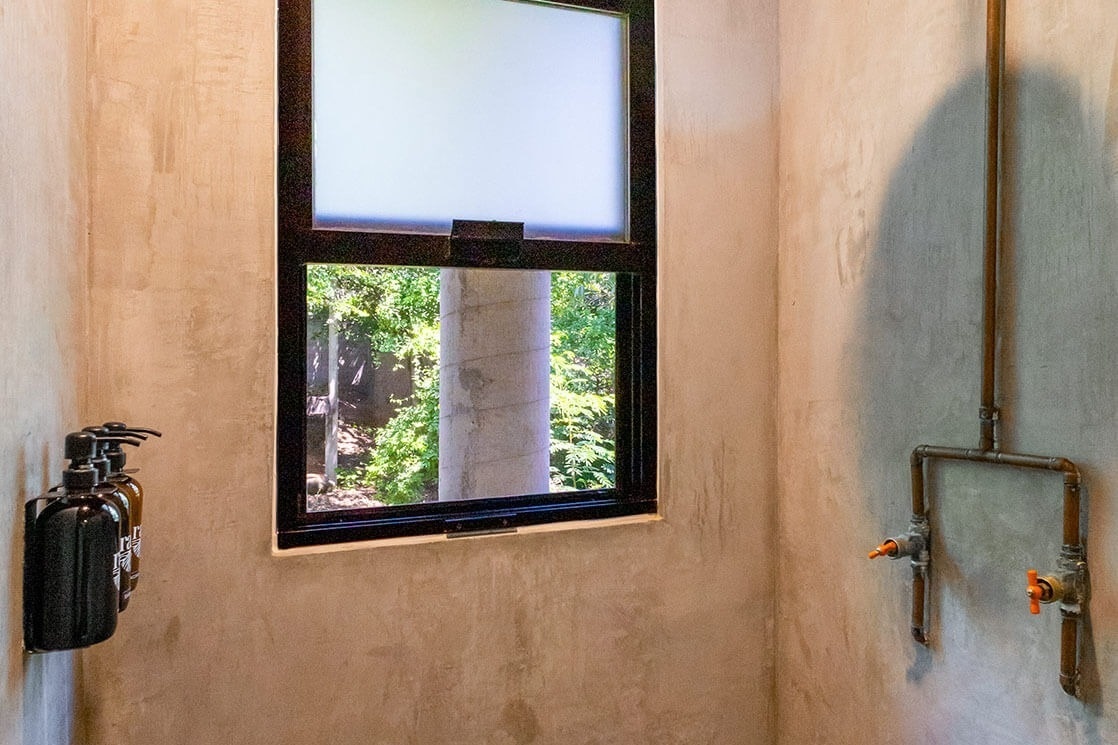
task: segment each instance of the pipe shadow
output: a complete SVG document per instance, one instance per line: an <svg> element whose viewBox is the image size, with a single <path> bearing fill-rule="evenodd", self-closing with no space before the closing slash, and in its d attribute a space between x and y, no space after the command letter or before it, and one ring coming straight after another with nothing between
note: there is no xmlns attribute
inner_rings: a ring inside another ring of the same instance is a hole
<svg viewBox="0 0 1118 745"><path fill-rule="evenodd" d="M1090 469L1116 463L1104 444L1118 440L1118 287L1114 251L1118 238L1114 199L1104 167L1108 161L1105 138L1097 132L1075 82L1047 69L1027 66L1006 71L1003 242L999 265L998 405L1003 409L1002 449L1065 456ZM866 263L849 374L861 420L882 425L864 430L859 466L868 489L867 508L882 517L881 534L896 532L897 495L907 495L907 464L912 448L923 443L976 448L981 374L984 72L977 70L953 86L926 117L889 181L874 244ZM910 682L926 678L945 652L946 623L994 627L1023 612L1023 587L1001 587L1004 576L1025 575L1019 560L1055 567L1059 522L1049 519L1062 492L1043 478L1027 498L1006 499L1005 469L977 467L929 482L928 500L933 530L931 633L937 641L930 655L918 654L909 671ZM1102 715L1104 692L1099 684L1090 619L1083 623L1081 642L1086 720ZM1109 549L1096 539L1089 547L1093 566L1107 566ZM1096 510L1111 503L1104 486L1086 483ZM945 619L939 608L949 593L964 616ZM1097 727L1085 720L1079 735L1098 743ZM1059 692L1055 667L1048 676L1037 673L1038 686L1050 684ZM1039 644L1058 647L1059 639L1036 636Z"/></svg>

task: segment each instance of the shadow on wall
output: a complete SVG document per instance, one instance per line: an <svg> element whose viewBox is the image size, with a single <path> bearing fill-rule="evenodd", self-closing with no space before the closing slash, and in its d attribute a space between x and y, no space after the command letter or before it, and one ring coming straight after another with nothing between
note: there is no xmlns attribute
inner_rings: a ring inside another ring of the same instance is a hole
<svg viewBox="0 0 1118 745"><path fill-rule="evenodd" d="M0 740L27 745L63 745L75 741L77 695L75 685L75 653L65 652L32 655L24 651L22 607L23 591L24 503L29 499L46 491L57 475L48 471L52 459L49 443L43 443L40 454L28 449L26 442L16 449L11 471L1 469L15 477L7 483L13 488L7 504L8 513L0 518L8 543L2 566L6 563L7 581L0 598L5 616L0 626L5 632L0 654L4 659L6 672L0 691Z"/></svg>
<svg viewBox="0 0 1118 745"><path fill-rule="evenodd" d="M1006 91L1005 238L1000 269L998 402L1002 410L1002 449L1070 457L1083 467L1090 506L1109 505L1109 495L1091 475L1116 464L1108 444L1118 441L1118 313L1115 204L1106 169L1108 144L1090 126L1076 83L1041 69L1026 68L1009 72ZM901 532L909 521L908 456L921 443L978 446L981 363L985 74L979 70L955 86L930 113L892 176L862 274L860 310L844 367L863 422L861 468L869 513L881 516L881 535ZM1060 480L970 464L934 467L928 493L933 532L932 654L919 656L909 679L919 680L967 641L991 628L1031 629L1020 579L1028 565L1054 566L1059 539ZM1019 666L1004 682L1057 689L1056 667L1025 669L1029 662L1007 662ZM1026 630L1024 656L1034 647L1047 663L1059 645L1046 622L1043 633ZM1082 664L1088 700L1097 706L1101 695L1089 635ZM1108 563L1108 548L1088 534L1088 552L1097 571ZM910 572L896 568L897 603L907 603ZM980 616L978 629L945 628L946 602L968 627ZM1097 742L1097 731L1080 732L1084 742ZM955 660L956 670L981 663Z"/></svg>
<svg viewBox="0 0 1118 745"><path fill-rule="evenodd" d="M10 506L11 531L8 537L10 549L8 558L9 580L7 589L8 607L7 626L10 634L7 640L8 660L8 672L4 700L14 700L26 674L29 656L23 652L23 622L22 599L23 589L24 533L23 524L24 506L29 496L27 492L27 458L25 449L21 447L17 454L15 466L16 486L13 502ZM22 665L14 664L22 657Z"/></svg>

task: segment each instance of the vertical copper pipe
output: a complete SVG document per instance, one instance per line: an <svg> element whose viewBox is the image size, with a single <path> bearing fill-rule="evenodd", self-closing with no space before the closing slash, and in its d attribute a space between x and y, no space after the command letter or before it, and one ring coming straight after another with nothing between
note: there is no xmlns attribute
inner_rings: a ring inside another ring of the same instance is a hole
<svg viewBox="0 0 1118 745"><path fill-rule="evenodd" d="M1001 199L1000 188L1002 172L1001 154L1003 69L1005 49L1005 0L987 0L987 36L986 63L988 72L987 89L986 134L983 288L983 356L980 413L980 450L992 450L995 445L995 368L997 305L997 270L1001 233Z"/></svg>
<svg viewBox="0 0 1118 745"><path fill-rule="evenodd" d="M1065 546L1080 546L1081 541L1080 528L1080 485L1078 472L1065 473L1064 484L1063 517L1063 542Z"/></svg>
<svg viewBox="0 0 1118 745"><path fill-rule="evenodd" d="M1060 668L1060 681L1062 689L1068 694L1074 696L1078 695L1079 672L1077 664L1078 630L1078 619L1066 615L1062 618L1061 629Z"/></svg>
<svg viewBox="0 0 1118 745"><path fill-rule="evenodd" d="M923 645L927 644L925 601L926 595L926 570L922 567L913 567L913 580L911 614L911 629L914 640Z"/></svg>
<svg viewBox="0 0 1118 745"><path fill-rule="evenodd" d="M930 559L930 546L922 546L921 556L914 558L911 612L911 630L914 640L923 645L928 645L926 625L927 572ZM925 498L924 455L921 447L914 450L910 459L910 467L912 498L912 516L914 529L919 524L926 524L927 515ZM915 563L917 559L921 562L919 566Z"/></svg>
<svg viewBox="0 0 1118 745"><path fill-rule="evenodd" d="M912 508L913 518L926 516L926 509L924 491L923 456L919 454L919 450L915 450L910 459L911 484L912 498Z"/></svg>

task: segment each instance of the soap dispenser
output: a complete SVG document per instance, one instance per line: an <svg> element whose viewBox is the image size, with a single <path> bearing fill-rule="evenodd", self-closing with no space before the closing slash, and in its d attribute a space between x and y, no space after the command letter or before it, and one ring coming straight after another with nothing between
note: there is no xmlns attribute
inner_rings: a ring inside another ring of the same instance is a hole
<svg viewBox="0 0 1118 745"><path fill-rule="evenodd" d="M140 574L140 563L142 547L143 489L139 481L129 473L125 471L126 455L119 442L109 441L106 452L110 465L109 481L128 491L131 509L131 561L130 584L132 591L136 587ZM112 434L146 440L148 435L162 438L162 433L155 429L140 427L131 427L122 422L106 422L103 427Z"/></svg>
<svg viewBox="0 0 1118 745"><path fill-rule="evenodd" d="M110 481L110 461L106 454L106 450L111 444L120 447L120 435L110 435L109 430L103 427L86 427L83 431L93 434L96 438L94 456L90 461L97 475L96 492L115 506L120 514L121 521L117 565L119 593L119 611L123 612L129 604L132 589L130 580L132 559L131 539L134 507L131 503L131 492L123 487ZM139 440L125 440L134 444L139 444Z"/></svg>
<svg viewBox="0 0 1118 745"><path fill-rule="evenodd" d="M65 455L71 462L64 471L62 489L30 501L25 508L24 607L24 644L29 651L49 651L84 647L108 639L116 629L120 601L119 552L122 516L118 507L97 488L98 475L91 462L95 456L97 438L91 432L75 432L66 436Z"/></svg>

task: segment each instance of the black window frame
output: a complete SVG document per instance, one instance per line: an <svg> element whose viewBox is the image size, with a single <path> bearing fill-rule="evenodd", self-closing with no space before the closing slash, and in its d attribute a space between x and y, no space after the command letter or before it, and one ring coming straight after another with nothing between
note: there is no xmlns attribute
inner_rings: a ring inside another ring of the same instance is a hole
<svg viewBox="0 0 1118 745"><path fill-rule="evenodd" d="M656 509L656 196L654 0L574 0L549 4L621 14L627 18L629 65L629 238L624 241L524 239L518 252L504 252L496 258L451 249L450 235L375 232L314 228L312 208L311 0L278 0L277 293L276 545L281 549L420 535L464 535L510 531L522 526L653 513ZM616 483L609 489L427 503L368 509L307 513L305 492L306 308L306 265L314 263L616 272Z"/></svg>

